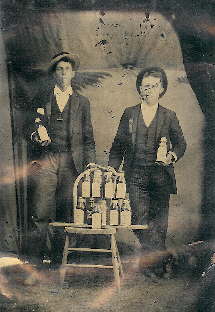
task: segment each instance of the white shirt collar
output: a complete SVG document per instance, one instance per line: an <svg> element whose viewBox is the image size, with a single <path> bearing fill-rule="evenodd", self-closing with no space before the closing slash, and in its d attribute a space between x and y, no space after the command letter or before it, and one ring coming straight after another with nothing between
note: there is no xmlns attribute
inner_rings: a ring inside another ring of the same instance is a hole
<svg viewBox="0 0 215 312"><path fill-rule="evenodd" d="M55 97L57 94L58 96L61 95L67 95L69 96L73 94L73 90L71 86L70 86L64 91L63 91L56 85L55 85L54 89L54 93Z"/></svg>
<svg viewBox="0 0 215 312"><path fill-rule="evenodd" d="M141 104L141 109L144 110L156 111L158 107L159 103L158 103L154 105L150 106L146 104L142 101Z"/></svg>

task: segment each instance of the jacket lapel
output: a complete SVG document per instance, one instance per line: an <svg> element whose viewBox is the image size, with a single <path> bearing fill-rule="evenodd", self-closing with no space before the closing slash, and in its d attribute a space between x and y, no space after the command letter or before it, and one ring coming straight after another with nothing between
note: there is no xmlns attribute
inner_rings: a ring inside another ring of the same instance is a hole
<svg viewBox="0 0 215 312"><path fill-rule="evenodd" d="M134 107L131 118L132 124L132 143L133 147L135 146L137 131L138 118L139 116L141 106L139 103L138 105ZM129 121L130 123L130 120Z"/></svg>
<svg viewBox="0 0 215 312"><path fill-rule="evenodd" d="M156 138L158 140L160 140L162 127L166 117L166 112L159 104L158 109L157 123Z"/></svg>
<svg viewBox="0 0 215 312"><path fill-rule="evenodd" d="M75 123L73 122L76 118L76 113L78 112L79 104L79 98L77 93L75 91L72 96L70 98L71 103L70 108L71 126ZM48 122L50 121L51 113L51 104L54 98L53 90L51 91L47 97L47 101L45 105L46 114L47 116Z"/></svg>
<svg viewBox="0 0 215 312"><path fill-rule="evenodd" d="M46 112L48 120L48 123L50 121L51 111L51 105L53 98L53 94L50 94L48 100L48 102L46 104Z"/></svg>
<svg viewBox="0 0 215 312"><path fill-rule="evenodd" d="M74 129L75 121L75 120L79 119L77 117L77 115L80 105L79 97L77 93L75 91L70 98L70 119L71 123L70 121L71 128L69 129L73 130Z"/></svg>

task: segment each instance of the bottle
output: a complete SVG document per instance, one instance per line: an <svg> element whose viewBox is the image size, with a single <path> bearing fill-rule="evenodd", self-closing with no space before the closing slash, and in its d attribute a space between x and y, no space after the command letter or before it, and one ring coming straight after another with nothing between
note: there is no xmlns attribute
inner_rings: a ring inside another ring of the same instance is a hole
<svg viewBox="0 0 215 312"><path fill-rule="evenodd" d="M44 128L46 127L40 124L38 124L38 128L37 130L39 137L41 141L49 141L50 139L46 128Z"/></svg>
<svg viewBox="0 0 215 312"><path fill-rule="evenodd" d="M112 204L110 208L110 225L118 225L119 223L119 212L118 201L116 200L112 200Z"/></svg>
<svg viewBox="0 0 215 312"><path fill-rule="evenodd" d="M99 170L95 170L94 173L94 175L92 183L92 197L100 198L101 197L101 193L102 177L102 172Z"/></svg>
<svg viewBox="0 0 215 312"><path fill-rule="evenodd" d="M81 191L82 197L86 197L84 198L90 197L90 174L88 171L85 175L84 180L82 183L81 187Z"/></svg>
<svg viewBox="0 0 215 312"><path fill-rule="evenodd" d="M92 224L92 215L94 208L95 203L94 205L94 199L92 198L89 199L89 204L87 209L86 220L87 224L90 224L88 225Z"/></svg>
<svg viewBox="0 0 215 312"><path fill-rule="evenodd" d="M83 225L84 223L84 214L85 206L85 202L84 198L80 197L78 199L78 203L77 207L74 211L74 223L76 224Z"/></svg>
<svg viewBox="0 0 215 312"><path fill-rule="evenodd" d="M95 229L101 229L102 223L102 215L98 204L94 204L94 207L92 213L92 228Z"/></svg>
<svg viewBox="0 0 215 312"><path fill-rule="evenodd" d="M131 208L129 199L126 197L123 201L123 202L120 213L120 225L126 226L130 226L131 224Z"/></svg>
<svg viewBox="0 0 215 312"><path fill-rule="evenodd" d="M107 199L112 199L114 196L114 185L112 177L112 173L111 172L107 172L105 175L104 193L104 197Z"/></svg>
<svg viewBox="0 0 215 312"><path fill-rule="evenodd" d="M125 198L126 194L126 183L125 181L124 172L122 171L118 173L118 179L116 187L116 198Z"/></svg>
<svg viewBox="0 0 215 312"><path fill-rule="evenodd" d="M156 162L161 162L166 163L167 151L167 141L166 137L162 137L160 140L160 143L157 151L157 155Z"/></svg>
<svg viewBox="0 0 215 312"><path fill-rule="evenodd" d="M100 200L98 203L100 211L101 211L102 220L101 223L102 221L102 226L105 226L107 223L107 208L106 201L104 200Z"/></svg>

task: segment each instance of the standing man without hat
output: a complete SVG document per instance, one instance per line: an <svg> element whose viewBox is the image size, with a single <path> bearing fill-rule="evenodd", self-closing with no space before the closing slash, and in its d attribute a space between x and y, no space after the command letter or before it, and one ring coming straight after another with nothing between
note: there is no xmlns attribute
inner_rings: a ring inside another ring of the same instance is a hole
<svg viewBox="0 0 215 312"><path fill-rule="evenodd" d="M173 164L183 156L186 148L186 143L176 113L159 105L159 99L166 93L168 81L165 73L161 68L155 67L143 69L138 75L136 81L136 87L142 101L138 105L126 108L120 121L119 127L110 151L109 164L117 170L124 158L124 167L128 191L131 203L132 213L132 224L138 224L140 225L149 224L149 232L138 230L135 232L142 246L142 252L150 254L156 251L161 251L165 250L165 242L168 224L169 199L171 193L175 194L177 191ZM149 277L153 277L155 273L161 275L166 272L163 262L156 267L150 267L143 273ZM163 158L161 163L157 161L160 156L159 145L162 149L162 143L166 149L164 160Z"/></svg>
<svg viewBox="0 0 215 312"><path fill-rule="evenodd" d="M33 100L33 120L28 126L27 134L34 151L34 160L32 164L37 168L32 177L32 191L31 195L33 230L35 244L32 244L33 251L33 255L42 261L47 252L47 244L48 223L51 221L57 221L68 222L72 213L72 194L73 184L78 175L85 170L86 165L95 161L95 145L91 120L90 105L89 100L85 97L77 93L72 87L72 80L79 65L79 61L78 57L67 52L63 52L54 56L49 67L49 73L54 83L50 88L39 93ZM60 255L62 245L55 241L54 252ZM42 136L38 134L38 125L45 126L47 133L43 131Z"/></svg>

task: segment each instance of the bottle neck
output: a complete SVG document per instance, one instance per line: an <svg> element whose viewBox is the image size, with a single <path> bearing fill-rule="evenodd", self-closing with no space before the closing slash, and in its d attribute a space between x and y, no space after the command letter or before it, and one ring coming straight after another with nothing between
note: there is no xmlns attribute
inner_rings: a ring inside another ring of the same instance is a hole
<svg viewBox="0 0 215 312"><path fill-rule="evenodd" d="M90 176L89 175L85 175L84 182L90 182Z"/></svg>

